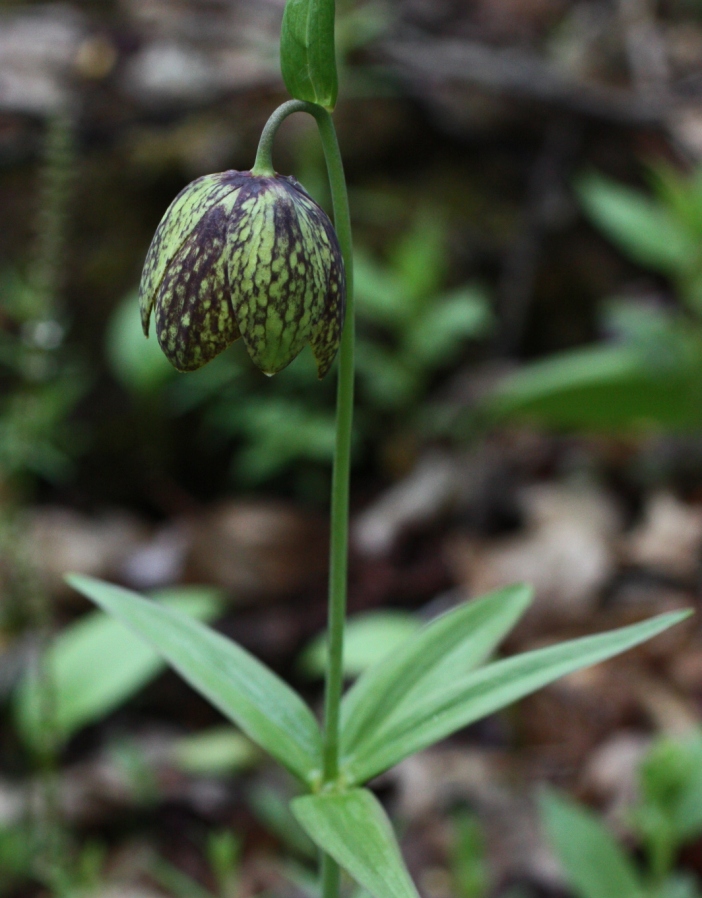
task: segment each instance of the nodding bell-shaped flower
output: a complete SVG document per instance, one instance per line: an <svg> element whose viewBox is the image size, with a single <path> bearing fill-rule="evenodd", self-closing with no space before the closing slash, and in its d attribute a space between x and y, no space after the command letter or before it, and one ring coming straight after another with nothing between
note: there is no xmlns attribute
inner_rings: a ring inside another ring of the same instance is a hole
<svg viewBox="0 0 702 898"><path fill-rule="evenodd" d="M262 176L232 170L199 178L184 188L171 204L160 223L147 254L139 291L143 331L148 337L150 317L153 309L158 342L168 359L179 371L192 371L204 365L241 336L255 365L268 375L287 367L309 341L315 358L320 379L329 371L339 344L345 309L345 272L337 237L329 218L293 177Z"/></svg>

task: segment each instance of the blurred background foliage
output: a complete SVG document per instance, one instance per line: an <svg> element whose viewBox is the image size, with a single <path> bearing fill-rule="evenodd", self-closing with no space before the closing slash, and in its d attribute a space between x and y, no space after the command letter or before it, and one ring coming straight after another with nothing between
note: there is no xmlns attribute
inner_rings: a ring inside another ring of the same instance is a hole
<svg viewBox="0 0 702 898"><path fill-rule="evenodd" d="M276 55L283 0L24 0L0 8L0 895L10 898L315 896L308 869L311 846L286 809L294 785L271 772L248 741L196 698L127 632L84 606L60 579L71 568L146 590L231 634L318 703L323 646L329 465L334 435L334 376L319 383L307 352L273 380L255 372L239 344L193 375L177 375L139 328L136 293L146 248L165 208L185 183L209 171L250 168L262 124L284 96ZM356 248L358 331L348 678L392 650L434 614L493 587L524 578L536 586L536 606L505 650L518 650L699 602L702 556L702 6L691 0L337 0L341 95L336 117L348 173ZM679 635L547 691L393 771L377 788L404 833L403 848L424 898L694 898L702 889L701 761L702 641L695 622ZM329 209L323 161L313 124L296 115L280 132L274 159Z"/></svg>

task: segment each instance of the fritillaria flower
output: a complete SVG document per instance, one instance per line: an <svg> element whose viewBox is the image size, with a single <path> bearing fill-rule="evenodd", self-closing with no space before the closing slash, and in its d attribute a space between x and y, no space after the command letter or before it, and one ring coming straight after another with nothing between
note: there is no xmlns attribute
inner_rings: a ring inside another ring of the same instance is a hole
<svg viewBox="0 0 702 898"><path fill-rule="evenodd" d="M201 177L185 187L168 208L155 233L146 258L140 286L140 303L143 329L147 337L152 310L159 344L172 364L180 371L197 370L241 336L255 365L268 375L284 369L310 342L320 378L329 371L339 344L345 309L345 279L343 262L336 234L327 215L294 178L277 175L263 176L233 170Z"/></svg>

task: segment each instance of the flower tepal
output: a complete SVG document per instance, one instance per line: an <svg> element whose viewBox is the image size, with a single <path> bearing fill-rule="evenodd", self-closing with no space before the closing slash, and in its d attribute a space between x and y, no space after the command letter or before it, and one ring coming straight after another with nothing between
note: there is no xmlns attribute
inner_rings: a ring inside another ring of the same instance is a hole
<svg viewBox="0 0 702 898"><path fill-rule="evenodd" d="M201 367L241 336L255 365L267 374L274 374L288 365L309 341L321 378L329 371L339 344L345 309L345 278L343 262L336 234L327 215L293 178L281 176L257 176L247 172L230 171L201 177L184 188L169 207L158 227L147 254L139 291L143 330L147 337L152 310L159 344L172 364L183 372Z"/></svg>

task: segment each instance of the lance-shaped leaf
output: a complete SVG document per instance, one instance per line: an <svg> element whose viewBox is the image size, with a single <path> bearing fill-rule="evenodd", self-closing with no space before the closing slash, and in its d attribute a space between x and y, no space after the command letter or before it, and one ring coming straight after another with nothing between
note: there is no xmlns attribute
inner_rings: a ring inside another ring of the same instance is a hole
<svg viewBox="0 0 702 898"><path fill-rule="evenodd" d="M390 656L366 671L345 696L342 709L342 751L352 753L360 744L372 739L390 715L413 706L427 694L431 694L445 684L449 686L488 657L500 641L511 629L528 606L532 592L528 586L518 584L491 593L484 597L464 604L432 621Z"/></svg>
<svg viewBox="0 0 702 898"><path fill-rule="evenodd" d="M335 53L334 27L335 21L335 0L288 0L284 12L281 30L280 52L281 70L286 87L293 98L318 104L330 110L335 107L338 91L338 82Z"/></svg>
<svg viewBox="0 0 702 898"><path fill-rule="evenodd" d="M96 610L63 629L52 641L43 662L51 678L52 712L57 739L66 740L82 727L102 718L123 703L164 669L165 663L156 651L114 618ZM40 748L44 727L42 711L44 688L37 670L28 670L16 691L14 707L18 729L30 745ZM223 600L216 590L206 587L182 587L161 591L153 597L182 614L201 620L209 621L219 614L223 606Z"/></svg>
<svg viewBox="0 0 702 898"><path fill-rule="evenodd" d="M571 672L598 663L622 652L654 636L688 616L690 612L683 611L664 614L644 622L598 635L572 640L547 648L524 653L486 666L439 688L415 703L401 704L374 736L343 757L342 766L347 782L362 783L405 758L448 736L459 729L502 708Z"/></svg>
<svg viewBox="0 0 702 898"><path fill-rule="evenodd" d="M320 766L321 736L313 714L297 694L268 668L235 643L209 628L168 608L148 600L128 590L86 576L72 575L66 578L73 587L120 620L134 632L153 646L186 681L263 748L304 781L311 782Z"/></svg>
<svg viewBox="0 0 702 898"><path fill-rule="evenodd" d="M585 898L643 898L646 892L632 863L603 824L590 812L550 790L541 795L539 803L542 819L550 842L556 852L568 881L576 894Z"/></svg>
<svg viewBox="0 0 702 898"><path fill-rule="evenodd" d="M318 794L296 798L291 805L293 812L302 826L315 843L329 855L375 898L419 898L403 860L392 827L381 805L372 793L365 789L354 789L340 794Z"/></svg>

